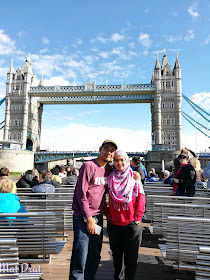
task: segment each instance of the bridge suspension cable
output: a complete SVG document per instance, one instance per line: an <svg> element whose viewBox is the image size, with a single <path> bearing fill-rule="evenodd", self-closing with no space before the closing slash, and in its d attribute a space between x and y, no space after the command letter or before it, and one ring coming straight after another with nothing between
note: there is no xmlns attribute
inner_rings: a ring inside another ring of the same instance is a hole
<svg viewBox="0 0 210 280"><path fill-rule="evenodd" d="M210 122L209 118L205 117L200 111L201 111L207 115L208 116L210 116L210 114L200 107L193 102L187 97L183 94L182 95L183 97L192 108L197 112L208 122Z"/></svg>
<svg viewBox="0 0 210 280"><path fill-rule="evenodd" d="M0 105L2 105L6 98L5 96L1 101L0 99Z"/></svg>
<svg viewBox="0 0 210 280"><path fill-rule="evenodd" d="M205 129L209 131L210 131L210 129L206 127L200 123L196 121L194 120L196 119L194 119L188 115L186 113L182 111L182 115L188 118L193 121L197 124L204 128Z"/></svg>
<svg viewBox="0 0 210 280"><path fill-rule="evenodd" d="M194 121L194 119L193 119L187 115L187 114L182 111L183 112L181 112L183 117L193 126L203 134L207 137L210 138L210 136L208 135L204 132L192 122L191 123L190 119ZM197 124L201 126L209 131L210 131L209 129L197 122L194 122Z"/></svg>

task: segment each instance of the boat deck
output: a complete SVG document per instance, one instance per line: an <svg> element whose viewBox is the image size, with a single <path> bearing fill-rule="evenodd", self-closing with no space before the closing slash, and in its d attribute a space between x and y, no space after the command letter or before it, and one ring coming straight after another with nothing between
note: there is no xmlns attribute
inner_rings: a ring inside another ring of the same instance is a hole
<svg viewBox="0 0 210 280"><path fill-rule="evenodd" d="M137 268L136 279L147 280L151 280L155 279L162 280L195 280L195 272L174 270L172 266L173 262L164 259L158 246L157 237L151 234L148 228L149 224L143 224L143 235L141 247L139 249L138 267ZM42 280L68 280L70 261L73 238L73 233L71 230L66 244L60 253L56 255L52 255L52 259L51 263L41 265L41 270L43 273ZM106 233L106 229L104 229L104 235L100 266L98 270L96 280L112 280L114 272L109 245L108 237Z"/></svg>

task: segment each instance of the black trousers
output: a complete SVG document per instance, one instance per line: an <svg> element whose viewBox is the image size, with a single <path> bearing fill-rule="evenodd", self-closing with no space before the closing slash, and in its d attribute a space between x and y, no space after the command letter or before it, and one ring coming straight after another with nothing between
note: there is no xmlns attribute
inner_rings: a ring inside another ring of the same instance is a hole
<svg viewBox="0 0 210 280"><path fill-rule="evenodd" d="M112 250L113 260L115 270L114 279L119 280L125 279L126 280L135 280L136 268L137 268L138 252L141 240L142 234L142 225L137 225L134 221L129 224L125 226L112 225L109 221L107 224L107 232L109 236L110 244L110 249ZM123 261L123 256L124 258L124 264Z"/></svg>

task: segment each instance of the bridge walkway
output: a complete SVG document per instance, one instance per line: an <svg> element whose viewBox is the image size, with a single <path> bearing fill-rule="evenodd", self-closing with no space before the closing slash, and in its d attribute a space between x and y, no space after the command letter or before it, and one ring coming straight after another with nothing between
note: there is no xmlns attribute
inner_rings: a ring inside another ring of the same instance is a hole
<svg viewBox="0 0 210 280"><path fill-rule="evenodd" d="M147 280L151 280L155 279L159 280L194 280L195 276L194 272L173 270L172 266L172 262L164 260L158 247L157 238L151 234L148 228L149 224L143 224L143 235L142 244L139 250L139 255L136 279ZM73 239L73 232L70 230L68 239L66 244L62 250L58 255L52 255L52 262L48 264L41 264L41 270L43 273L42 280L68 280L69 269L71 252ZM114 271L110 253L108 237L106 233L106 229L104 229L104 235L100 266L97 275L96 280L113 280L113 275Z"/></svg>

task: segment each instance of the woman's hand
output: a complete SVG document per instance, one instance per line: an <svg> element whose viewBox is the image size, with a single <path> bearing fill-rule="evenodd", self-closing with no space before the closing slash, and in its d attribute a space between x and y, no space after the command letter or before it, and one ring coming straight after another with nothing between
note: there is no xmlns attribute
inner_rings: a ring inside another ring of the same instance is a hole
<svg viewBox="0 0 210 280"><path fill-rule="evenodd" d="M109 213L107 215L107 220L109 221L113 220L112 219Z"/></svg>
<svg viewBox="0 0 210 280"><path fill-rule="evenodd" d="M135 219L135 223L138 225L142 223L140 221L136 221Z"/></svg>
<svg viewBox="0 0 210 280"><path fill-rule="evenodd" d="M133 176L135 180L141 180L141 176L140 175L137 171L133 171Z"/></svg>

